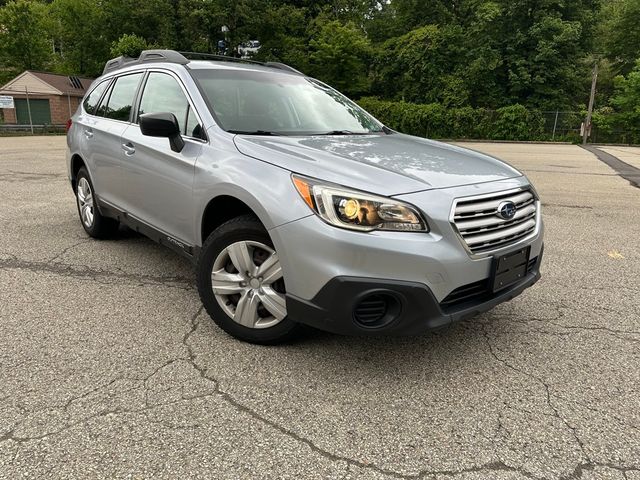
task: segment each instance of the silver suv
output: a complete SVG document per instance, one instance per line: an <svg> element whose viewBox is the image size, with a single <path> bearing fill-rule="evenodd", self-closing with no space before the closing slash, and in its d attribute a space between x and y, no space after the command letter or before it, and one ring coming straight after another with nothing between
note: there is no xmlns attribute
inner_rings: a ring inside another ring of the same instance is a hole
<svg viewBox="0 0 640 480"><path fill-rule="evenodd" d="M143 52L138 59L118 58L108 62L70 122L67 139L69 176L83 227L92 238L112 236L121 223L186 256L195 263L199 295L209 315L225 332L245 341L266 344L287 340L304 324L340 334L416 334L476 315L516 296L539 279L543 247L543 230L539 197L525 175L495 158L454 146L400 134L388 128L334 89L283 64L239 61L229 58L156 50Z"/></svg>

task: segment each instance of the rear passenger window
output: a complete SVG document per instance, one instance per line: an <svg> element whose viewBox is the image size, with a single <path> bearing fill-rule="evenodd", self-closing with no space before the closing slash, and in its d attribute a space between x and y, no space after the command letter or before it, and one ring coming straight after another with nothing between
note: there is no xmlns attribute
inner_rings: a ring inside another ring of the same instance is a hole
<svg viewBox="0 0 640 480"><path fill-rule="evenodd" d="M102 95L109 84L109 80L105 80L96 86L86 97L83 103L84 110L90 114L94 114L94 111Z"/></svg>
<svg viewBox="0 0 640 480"><path fill-rule="evenodd" d="M98 110L98 115L122 121L128 121L130 116L131 111L134 98L138 84L142 76L142 73L138 73L120 77L116 79L115 83L112 88L107 100L106 96Z"/></svg>
<svg viewBox="0 0 640 480"><path fill-rule="evenodd" d="M172 76L166 74L155 72L151 72L147 79L140 104L139 115L146 113L155 113L166 112L173 113L177 119L183 134L189 136L199 138L201 137L201 130L196 116L191 108L187 99L178 83Z"/></svg>

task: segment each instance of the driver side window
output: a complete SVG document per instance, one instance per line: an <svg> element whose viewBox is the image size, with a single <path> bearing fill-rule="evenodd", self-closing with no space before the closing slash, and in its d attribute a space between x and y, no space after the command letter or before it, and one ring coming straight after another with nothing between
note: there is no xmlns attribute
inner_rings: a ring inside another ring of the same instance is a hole
<svg viewBox="0 0 640 480"><path fill-rule="evenodd" d="M177 81L170 75L158 72L151 72L146 82L142 96L138 113L138 119L141 114L150 113L168 112L174 114L180 126L183 135L200 139L202 138L202 130L199 124L196 116L181 88Z"/></svg>

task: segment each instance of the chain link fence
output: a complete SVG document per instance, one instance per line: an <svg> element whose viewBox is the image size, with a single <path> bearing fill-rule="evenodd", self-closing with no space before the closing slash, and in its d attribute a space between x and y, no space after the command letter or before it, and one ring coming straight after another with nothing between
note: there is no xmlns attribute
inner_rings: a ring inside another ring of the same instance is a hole
<svg viewBox="0 0 640 480"><path fill-rule="evenodd" d="M579 142L582 138L582 125L586 116L586 112L578 111L543 111L541 113L544 119L544 133L547 138L552 141L560 141ZM638 142L638 132L623 128L616 127L613 123L607 126L606 117L600 117L604 120L604 125L599 125L595 118L592 125L589 143L596 143L632 144Z"/></svg>
<svg viewBox="0 0 640 480"><path fill-rule="evenodd" d="M561 111L545 111L539 112L544 120L542 137L537 139L548 141L580 143L582 138L581 127L586 115L584 111ZM601 126L593 122L589 143L635 144L639 143L639 132L609 125ZM2 108L0 111L0 136L31 133L30 124L24 125L7 124L3 122ZM46 134L59 134L65 132L65 125L33 125L33 134L39 135ZM483 110L483 121L490 127L499 121L497 111ZM424 135L435 138L439 136L434 132L426 131ZM467 130L471 131L471 127L467 129L463 126L454 137L458 137L462 132ZM476 123L473 118L469 118L471 124ZM479 140L491 138L473 138ZM379 112L373 111L374 115Z"/></svg>

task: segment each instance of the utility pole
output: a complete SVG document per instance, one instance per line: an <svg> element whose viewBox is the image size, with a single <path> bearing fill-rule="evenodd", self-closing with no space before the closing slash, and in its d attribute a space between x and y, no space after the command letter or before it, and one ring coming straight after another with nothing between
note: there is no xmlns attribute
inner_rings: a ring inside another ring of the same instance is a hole
<svg viewBox="0 0 640 480"><path fill-rule="evenodd" d="M594 105L597 81L598 73L598 61L596 60L593 71L592 78L592 83L589 103L587 115L583 131L583 145L587 145L587 141L591 131L591 126L593 109Z"/></svg>
<svg viewBox="0 0 640 480"><path fill-rule="evenodd" d="M26 102L27 104L29 120L31 133L33 136L34 132L31 110L30 105L28 87L25 85Z"/></svg>

